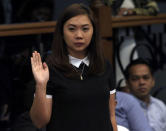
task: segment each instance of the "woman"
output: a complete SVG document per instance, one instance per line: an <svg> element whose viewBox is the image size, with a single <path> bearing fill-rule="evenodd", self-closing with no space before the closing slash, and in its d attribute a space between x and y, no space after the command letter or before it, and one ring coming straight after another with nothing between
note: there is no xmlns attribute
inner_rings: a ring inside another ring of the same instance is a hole
<svg viewBox="0 0 166 131"><path fill-rule="evenodd" d="M115 118L115 105L114 101L115 93L113 78L111 69L109 63L104 61L99 41L94 17L91 10L83 4L73 4L65 9L63 13L57 22L54 42L52 46L52 52L47 61L47 65L45 62L42 65L40 54L35 51L31 59L32 69L34 77L36 82L36 86L35 97L30 111L30 115L33 122L39 129L47 124L47 131L67 131L65 130L74 131L117 131L117 128ZM78 67L84 63L81 70Z"/></svg>

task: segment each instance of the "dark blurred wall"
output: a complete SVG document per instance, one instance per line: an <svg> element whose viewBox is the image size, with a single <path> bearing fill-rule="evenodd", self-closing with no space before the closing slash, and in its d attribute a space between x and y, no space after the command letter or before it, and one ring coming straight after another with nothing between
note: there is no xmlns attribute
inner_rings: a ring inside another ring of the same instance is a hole
<svg viewBox="0 0 166 131"><path fill-rule="evenodd" d="M54 18L52 19L56 20L64 9L65 7L66 9L66 5L67 6L74 3L83 3L88 5L88 0L54 0Z"/></svg>

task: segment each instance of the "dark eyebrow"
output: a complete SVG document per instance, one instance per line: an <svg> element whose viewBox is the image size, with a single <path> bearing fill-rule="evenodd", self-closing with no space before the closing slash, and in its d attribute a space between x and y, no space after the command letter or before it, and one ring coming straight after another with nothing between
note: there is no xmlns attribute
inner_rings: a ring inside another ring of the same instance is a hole
<svg viewBox="0 0 166 131"><path fill-rule="evenodd" d="M68 26L72 26L76 27L77 26L73 24L69 24ZM83 24L85 25L81 25L84 26L89 26L89 24Z"/></svg>
<svg viewBox="0 0 166 131"><path fill-rule="evenodd" d="M139 77L139 75L130 75L130 77Z"/></svg>
<svg viewBox="0 0 166 131"><path fill-rule="evenodd" d="M70 26L74 26L75 27L77 25L71 24L67 25Z"/></svg>
<svg viewBox="0 0 166 131"><path fill-rule="evenodd" d="M89 24L85 24L82 26L89 26Z"/></svg>
<svg viewBox="0 0 166 131"><path fill-rule="evenodd" d="M133 74L135 75L129 75L132 77L145 77L150 76L150 74L146 74L139 76L141 75L137 75Z"/></svg>

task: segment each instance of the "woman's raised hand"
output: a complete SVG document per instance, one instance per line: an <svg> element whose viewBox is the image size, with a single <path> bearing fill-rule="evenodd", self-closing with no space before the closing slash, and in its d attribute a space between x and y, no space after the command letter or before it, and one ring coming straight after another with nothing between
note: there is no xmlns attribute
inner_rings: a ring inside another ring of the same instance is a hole
<svg viewBox="0 0 166 131"><path fill-rule="evenodd" d="M36 51L32 54L31 61L32 71L37 85L42 85L40 86L44 85L46 88L46 85L49 79L49 70L47 65L44 61L44 63L42 63L40 54Z"/></svg>

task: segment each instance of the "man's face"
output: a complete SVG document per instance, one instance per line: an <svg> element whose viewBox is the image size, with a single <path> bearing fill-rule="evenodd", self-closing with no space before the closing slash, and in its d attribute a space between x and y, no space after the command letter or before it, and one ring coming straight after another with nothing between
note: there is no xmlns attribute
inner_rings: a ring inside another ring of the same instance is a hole
<svg viewBox="0 0 166 131"><path fill-rule="evenodd" d="M130 68L129 73L129 78L127 82L127 83L132 94L136 96L138 98L142 100L148 97L149 97L150 92L152 88L153 87L155 82L154 83L154 79L152 75L148 66L144 64L137 64L139 65L135 65Z"/></svg>

